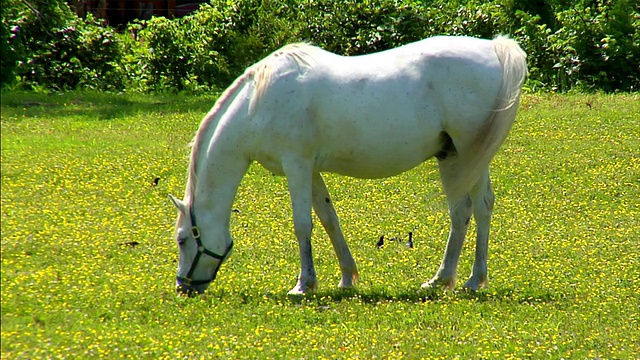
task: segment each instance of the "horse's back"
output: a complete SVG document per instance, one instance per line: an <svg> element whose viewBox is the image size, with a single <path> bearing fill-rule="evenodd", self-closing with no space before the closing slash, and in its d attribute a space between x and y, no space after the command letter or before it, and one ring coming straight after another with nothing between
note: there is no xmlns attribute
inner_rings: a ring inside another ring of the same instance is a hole
<svg viewBox="0 0 640 360"><path fill-rule="evenodd" d="M268 142L273 146L290 145L315 155L317 171L326 171L361 177L386 177L409 169L435 155L440 149L442 132L455 134L481 124L493 109L502 79L501 67L489 40L455 37L435 37L379 53L350 57L339 56L317 48L306 48L307 56L303 65L295 57L288 60L281 57L261 106L269 123L265 135L280 139L277 143Z"/></svg>
<svg viewBox="0 0 640 360"><path fill-rule="evenodd" d="M502 74L501 66L489 40L461 37L434 37L393 49L374 54L352 57L342 57L334 63L325 62L317 68L317 76L314 86L318 92L323 91L334 95L330 97L317 97L333 104L343 95L337 88L351 93L349 100L353 99L368 107L378 107L375 112L388 113L393 116L420 117L424 121L436 113L446 118L453 118L457 123L469 117L476 118L480 108L491 109L501 84Z"/></svg>

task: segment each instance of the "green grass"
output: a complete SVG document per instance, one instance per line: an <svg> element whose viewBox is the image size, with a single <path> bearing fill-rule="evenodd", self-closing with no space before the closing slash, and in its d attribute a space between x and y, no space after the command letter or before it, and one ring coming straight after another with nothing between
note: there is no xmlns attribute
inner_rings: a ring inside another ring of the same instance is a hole
<svg viewBox="0 0 640 360"><path fill-rule="evenodd" d="M178 251L172 238L175 211L166 195L183 195L190 141L202 117L213 103L214 97L72 94L61 95L2 93L2 358L290 358L638 358L640 353L640 95L560 95L526 96L511 135L494 161L491 173L497 198L490 241L489 288L476 293L457 291L419 295L416 290L437 271L448 230L448 217L434 162L387 180L360 180L328 175L327 181L361 275L357 290L345 293L336 289L340 273L328 239L318 225L314 231L314 249L320 285L318 294L294 304L285 295L295 283L299 261L285 181L254 165L240 187L232 220L235 251L205 295L193 298L177 297L173 289ZM466 241L460 265L460 281L469 276L474 241ZM376 250L375 243L381 234L400 239ZM404 247L407 232L414 231L415 249ZM140 244L134 248L123 244L134 241ZM159 186L150 185L159 176Z"/></svg>

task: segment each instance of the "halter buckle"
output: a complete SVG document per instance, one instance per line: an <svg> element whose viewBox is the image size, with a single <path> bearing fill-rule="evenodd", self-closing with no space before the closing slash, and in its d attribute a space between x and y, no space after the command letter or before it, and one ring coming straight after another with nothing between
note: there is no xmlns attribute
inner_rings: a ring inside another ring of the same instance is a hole
<svg viewBox="0 0 640 360"><path fill-rule="evenodd" d="M191 229L191 233L193 238L195 239L199 239L201 235L200 232L199 228L197 226L193 226Z"/></svg>

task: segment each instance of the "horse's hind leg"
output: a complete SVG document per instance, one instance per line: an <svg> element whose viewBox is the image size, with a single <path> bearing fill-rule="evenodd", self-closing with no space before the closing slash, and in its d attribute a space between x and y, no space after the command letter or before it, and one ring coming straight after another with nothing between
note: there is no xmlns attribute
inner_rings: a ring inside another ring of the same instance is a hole
<svg viewBox="0 0 640 360"><path fill-rule="evenodd" d="M342 232L336 212L321 174L315 173L313 177L312 187L313 207L330 239L337 256L342 274L342 278L338 286L342 288L349 288L353 286L357 280L358 274L356 264L351 254Z"/></svg>
<svg viewBox="0 0 640 360"><path fill-rule="evenodd" d="M442 286L450 290L455 287L457 274L458 261L471 216L472 208L471 200L469 196L465 196L455 203L449 203L449 211L451 222L451 226L443 259L439 268L435 276L429 281L423 284L421 288L432 288Z"/></svg>
<svg viewBox="0 0 640 360"><path fill-rule="evenodd" d="M455 149L452 142L447 152L438 158L438 162L442 184L444 189L448 196L449 213L451 222L450 230L443 258L440 266L435 276L429 281L423 284L421 288L431 288L442 286L448 289L453 289L456 283L458 263L464 241L468 228L472 213L472 201L468 194L454 199L451 193L451 186L463 170L456 164Z"/></svg>
<svg viewBox="0 0 640 360"><path fill-rule="evenodd" d="M487 269L488 243L490 223L494 201L494 196L490 180L488 168L471 191L470 194L473 205L473 213L477 227L476 247L475 258L471 275L469 279L462 287L476 290L481 287L486 287L488 283Z"/></svg>

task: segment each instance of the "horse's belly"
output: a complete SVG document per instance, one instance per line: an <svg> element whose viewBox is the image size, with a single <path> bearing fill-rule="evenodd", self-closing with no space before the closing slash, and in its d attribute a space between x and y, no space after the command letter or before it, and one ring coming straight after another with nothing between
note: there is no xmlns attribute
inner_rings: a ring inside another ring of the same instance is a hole
<svg viewBox="0 0 640 360"><path fill-rule="evenodd" d="M323 163L318 169L318 172L328 172L359 178L373 179L390 177L411 169L421 163L422 161L407 163L405 163L403 167L396 163L366 163L358 162L348 159L332 159L331 161Z"/></svg>
<svg viewBox="0 0 640 360"><path fill-rule="evenodd" d="M328 152L320 153L316 161L316 169L320 172L330 172L360 178L386 178L410 170L433 156L439 149L439 142L435 140L419 144L400 144L390 147L382 145L378 146L353 147L349 146L335 148Z"/></svg>

